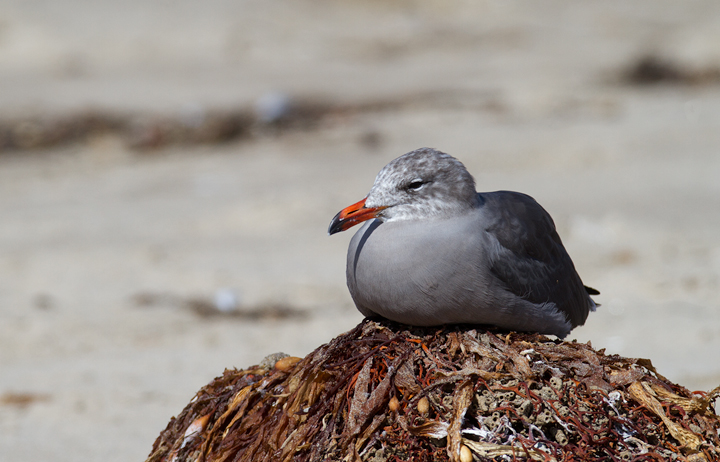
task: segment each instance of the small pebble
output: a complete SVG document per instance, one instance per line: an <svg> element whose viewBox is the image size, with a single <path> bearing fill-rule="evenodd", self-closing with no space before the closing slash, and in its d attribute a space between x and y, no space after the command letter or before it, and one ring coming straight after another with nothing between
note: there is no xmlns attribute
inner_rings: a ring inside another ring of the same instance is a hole
<svg viewBox="0 0 720 462"><path fill-rule="evenodd" d="M287 354L282 352L278 352L266 356L259 364L259 368L268 371L275 367L276 363L282 359L291 356Z"/></svg>
<svg viewBox="0 0 720 462"><path fill-rule="evenodd" d="M399 403L397 398L396 397L392 397L389 402L388 406L390 410L390 411L395 412L399 407Z"/></svg>
<svg viewBox="0 0 720 462"><path fill-rule="evenodd" d="M237 310L239 306L239 298L237 294L231 289L224 288L216 290L213 299L213 304L216 310L220 312L227 313L232 312Z"/></svg>
<svg viewBox="0 0 720 462"><path fill-rule="evenodd" d="M471 450L466 446L461 444L460 449L460 461L463 462L472 462L473 460L473 456Z"/></svg>
<svg viewBox="0 0 720 462"><path fill-rule="evenodd" d="M294 367L302 358L296 357L288 356L278 360L275 364L275 369L282 371L287 371Z"/></svg>
<svg viewBox="0 0 720 462"><path fill-rule="evenodd" d="M263 95L255 102L255 113L257 118L264 123L271 123L276 122L286 117L290 111L291 107L291 99L287 94L280 92L271 92Z"/></svg>
<svg viewBox="0 0 720 462"><path fill-rule="evenodd" d="M429 411L429 402L427 398L426 397L422 397L418 402L417 404L417 408L420 413L420 414L426 415Z"/></svg>

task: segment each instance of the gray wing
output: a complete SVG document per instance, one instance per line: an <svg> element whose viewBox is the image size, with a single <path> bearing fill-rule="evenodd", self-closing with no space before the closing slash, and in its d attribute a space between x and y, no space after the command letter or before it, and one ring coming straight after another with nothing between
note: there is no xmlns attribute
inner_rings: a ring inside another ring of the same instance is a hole
<svg viewBox="0 0 720 462"><path fill-rule="evenodd" d="M478 197L486 217L486 231L495 237L500 245L492 259L491 272L514 294L535 304L554 303L566 316L573 326L584 324L590 310L596 306L587 293L598 292L584 286L556 231L552 218L531 196L507 190L489 193L479 193Z"/></svg>

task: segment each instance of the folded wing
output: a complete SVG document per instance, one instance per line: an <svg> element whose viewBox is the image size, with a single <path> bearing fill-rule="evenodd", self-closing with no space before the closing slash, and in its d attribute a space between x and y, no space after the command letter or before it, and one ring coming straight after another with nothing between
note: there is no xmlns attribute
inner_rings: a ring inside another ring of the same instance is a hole
<svg viewBox="0 0 720 462"><path fill-rule="evenodd" d="M510 292L534 304L553 303L564 313L573 326L584 324L589 312L595 305L588 294L598 291L585 287L576 271L572 261L563 245L550 215L531 197L521 193L506 191L500 191L491 193L479 193L479 198L489 220L484 230L498 241L491 254L491 273L499 279Z"/></svg>

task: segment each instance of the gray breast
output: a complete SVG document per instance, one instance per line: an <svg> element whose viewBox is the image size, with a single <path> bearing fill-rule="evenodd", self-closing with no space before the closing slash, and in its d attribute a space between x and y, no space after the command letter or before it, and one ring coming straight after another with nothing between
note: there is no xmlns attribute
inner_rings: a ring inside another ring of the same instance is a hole
<svg viewBox="0 0 720 462"><path fill-rule="evenodd" d="M493 246L499 245L493 236L484 231L482 211L451 218L432 220L385 222L376 220L366 223L354 236L349 246L347 265L347 280L351 295L360 312L367 316L377 315L406 324L424 326L455 323L490 324L509 329L538 331L542 333L559 334L569 332L571 326L553 304L538 305L530 303L507 291L490 271Z"/></svg>

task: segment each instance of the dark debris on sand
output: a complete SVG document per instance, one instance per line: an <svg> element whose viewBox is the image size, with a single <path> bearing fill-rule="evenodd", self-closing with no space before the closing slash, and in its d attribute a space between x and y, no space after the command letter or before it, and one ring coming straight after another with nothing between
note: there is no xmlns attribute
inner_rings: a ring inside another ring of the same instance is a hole
<svg viewBox="0 0 720 462"><path fill-rule="evenodd" d="M720 460L720 422L712 407L720 388L710 393L694 393L661 377L648 360L625 358L595 350L588 344L563 342L535 334L502 333L461 326L434 328L411 328L393 323L367 320L301 359L277 356L248 370L229 370L199 391L185 409L171 421L155 442L147 462L192 461L407 461L451 460L455 461L526 460L550 461L667 460L707 461Z"/></svg>
<svg viewBox="0 0 720 462"><path fill-rule="evenodd" d="M113 135L119 137L129 149L141 153L150 153L172 146L215 145L228 142L276 136L286 133L312 130L349 120L358 115L394 110L413 105L423 105L435 107L440 104L465 107L469 104L475 109L492 112L501 112L505 109L494 94L468 95L462 92L420 92L388 98L351 103L319 98L282 96L276 107L261 109L248 105L227 108L195 106L165 113L139 112L121 112L100 108L90 108L75 112L48 114L29 114L22 116L0 116L0 154L7 152L23 152L81 143L100 135ZM376 149L383 139L378 132L371 131L362 135L360 143L369 149Z"/></svg>
<svg viewBox="0 0 720 462"><path fill-rule="evenodd" d="M627 84L641 86L662 84L675 85L687 85L696 86L716 84L720 81L720 68L712 66L701 68L690 68L670 59L655 55L649 54L640 57L629 65L622 73L621 80Z"/></svg>

